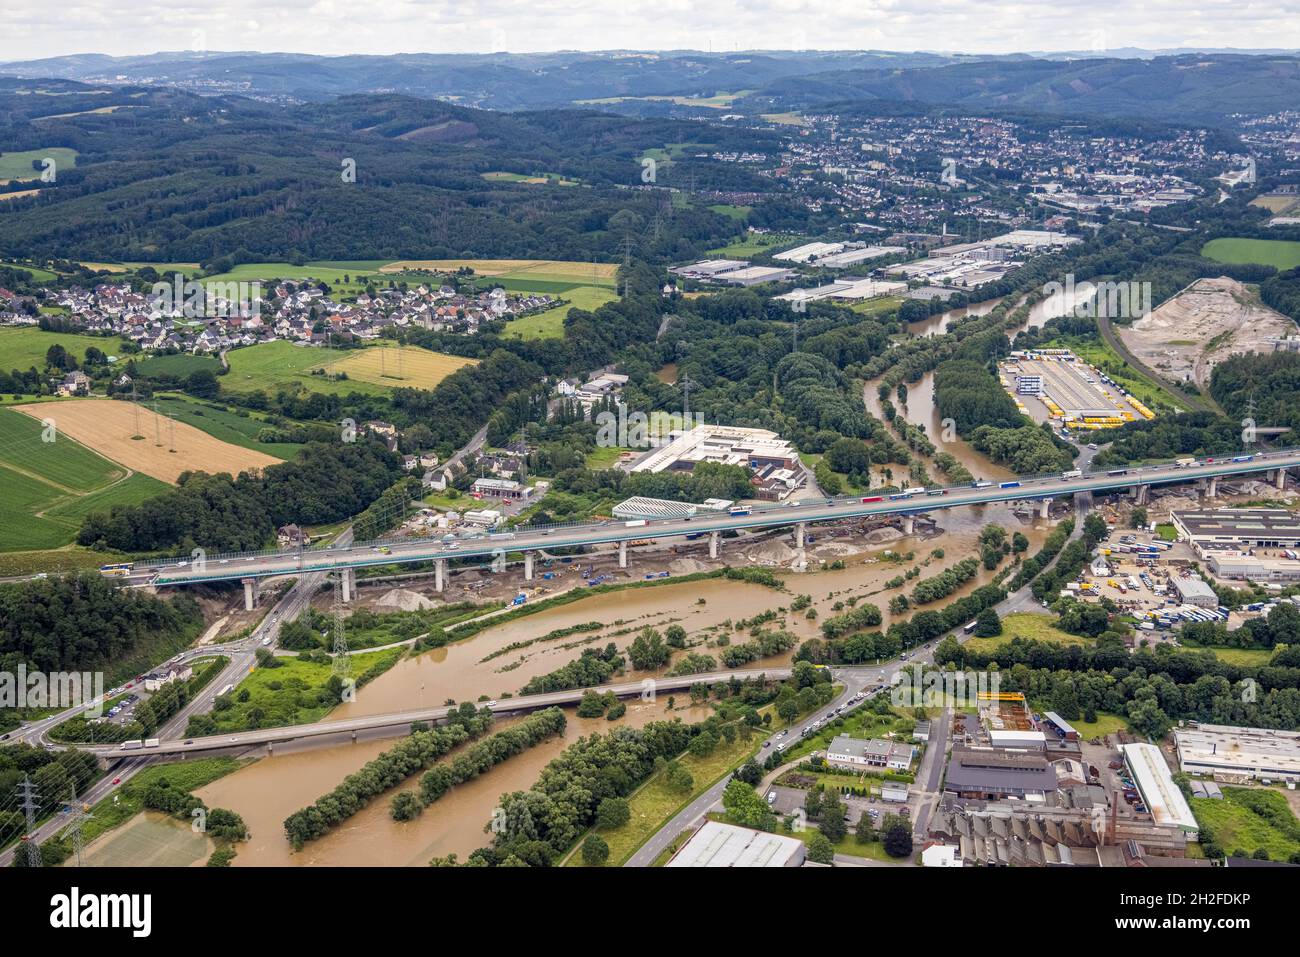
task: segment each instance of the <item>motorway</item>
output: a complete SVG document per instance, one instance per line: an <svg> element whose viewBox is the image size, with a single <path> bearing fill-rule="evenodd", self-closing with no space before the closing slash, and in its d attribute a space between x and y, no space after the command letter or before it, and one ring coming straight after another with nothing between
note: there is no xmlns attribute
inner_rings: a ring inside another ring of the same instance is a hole
<svg viewBox="0 0 1300 957"><path fill-rule="evenodd" d="M137 563L129 576L132 584L176 585L446 559L492 556L507 552L529 551L782 526L889 515L911 515L950 508L1019 500L1043 500L1066 497L1078 492L1107 493L1134 487L1245 475L1300 466L1300 449L1254 454L1247 461L1209 460L1182 469L1172 463L1086 473L1069 479L1058 474L1023 479L1007 483L938 487L908 495L891 496L878 501L839 497L815 502L802 501L752 507L746 514L712 513L683 518L655 519L633 526L617 521L521 528L499 533L462 533L435 539L384 542L382 553L376 544L337 544L328 549L304 551L293 550L210 557L196 566L184 561Z"/></svg>

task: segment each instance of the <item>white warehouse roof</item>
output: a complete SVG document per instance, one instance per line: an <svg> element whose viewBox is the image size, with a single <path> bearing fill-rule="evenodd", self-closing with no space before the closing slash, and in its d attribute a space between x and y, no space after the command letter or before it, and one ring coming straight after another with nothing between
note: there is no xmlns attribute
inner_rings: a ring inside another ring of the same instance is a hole
<svg viewBox="0 0 1300 957"><path fill-rule="evenodd" d="M1122 745L1125 762L1133 775L1138 789L1157 826L1176 828L1196 834L1199 827L1181 790L1174 781L1169 767L1158 746L1144 743Z"/></svg>

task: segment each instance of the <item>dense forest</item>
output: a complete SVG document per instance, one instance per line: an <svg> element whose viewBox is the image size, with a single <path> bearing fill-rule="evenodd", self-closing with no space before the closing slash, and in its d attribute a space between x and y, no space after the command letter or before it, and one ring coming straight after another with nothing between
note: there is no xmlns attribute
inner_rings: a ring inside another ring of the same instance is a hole
<svg viewBox="0 0 1300 957"><path fill-rule="evenodd" d="M182 473L176 488L137 505L117 505L109 512L89 515L78 536L79 544L131 552L170 550L188 552L197 547L213 552L254 550L271 544L276 528L287 523L310 525L336 522L360 513L404 475L399 457L379 443L364 441L353 443L311 444L304 449L296 461L270 466L259 472L246 472L234 477L228 474Z"/></svg>
<svg viewBox="0 0 1300 957"><path fill-rule="evenodd" d="M162 262L195 261L221 269L240 262L409 258L544 258L611 261L629 233L658 258L680 258L725 241L738 231L734 220L701 204L673 207L653 231L648 227L669 200L668 188L774 193L773 182L742 166L708 159L711 150L726 148L776 154L778 141L772 132L710 126L703 142L700 124L664 119L638 119L580 110L503 114L396 95L351 96L297 107L270 106L231 96L210 97L146 88L117 87L106 97L69 83L57 118L39 114L44 98L25 95L22 81L0 80L0 140L8 151L62 147L78 151L76 166L64 169L36 195L0 203L0 255ZM542 186L484 179L489 172L557 174L578 186ZM662 151L674 143L674 155L657 163L652 183L643 182L641 158L649 151ZM95 112L75 112L77 102L92 100Z"/></svg>
<svg viewBox="0 0 1300 957"><path fill-rule="evenodd" d="M198 604L185 593L164 600L137 590L124 589L94 572L86 574L0 585L0 672L14 672L20 663L46 672L107 670L117 674L168 656L195 638L203 622Z"/></svg>

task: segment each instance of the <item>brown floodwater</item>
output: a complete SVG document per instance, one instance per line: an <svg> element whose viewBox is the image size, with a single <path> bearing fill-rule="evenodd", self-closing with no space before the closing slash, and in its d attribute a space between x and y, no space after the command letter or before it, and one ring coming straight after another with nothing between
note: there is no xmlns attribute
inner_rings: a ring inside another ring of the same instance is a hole
<svg viewBox="0 0 1300 957"><path fill-rule="evenodd" d="M902 405L894 393L889 399L907 422L924 427L927 435L940 451L948 452L978 479L998 481L1013 477L1014 473L996 464L955 434L946 437L941 417L934 405L934 371L930 371L915 383L907 383L907 403ZM1031 307L1026 322L1011 333L1043 326L1048 320L1063 315L1085 297L1081 291L1076 290L1070 298L1063 293L1045 298ZM967 315L986 315L1001 300L991 300L967 307L951 310L924 323L911 324L910 329L914 335L932 335L946 330L952 322ZM878 394L878 379L865 383L863 395L867 410L878 419L885 420ZM905 478L905 470L895 469L895 485Z"/></svg>
<svg viewBox="0 0 1300 957"><path fill-rule="evenodd" d="M394 738L284 753L263 759L196 792L207 804L238 810L250 828L251 840L239 846L235 866L426 866L431 858L456 854L461 860L490 841L484 830L502 794L530 788L545 765L581 736L607 732L613 725L603 718L581 719L568 709L565 733L513 757L471 782L455 787L413 821L395 822L388 813L392 794L418 786L419 774L379 797L339 827L295 853L283 833L283 819L334 788L342 779L394 744ZM704 719L711 711L706 707L690 707L684 695L677 695L677 707L669 712L666 695L653 703L629 701L627 715L616 724L637 727L652 721L677 717L690 724ZM497 722L497 729L510 726L508 720Z"/></svg>
<svg viewBox="0 0 1300 957"><path fill-rule="evenodd" d="M1046 526L1023 524L1007 505L935 512L942 536L897 538L897 532L877 530L870 537L889 539L872 545L859 529L814 528L809 560L844 561L843 569L786 574L787 593L728 579L685 582L597 595L487 629L471 639L405 659L360 691L356 702L334 710L331 719L401 710L452 698L462 700L517 691L530 676L551 671L575 657L589 643L628 645L642 627L680 623L694 642L728 633L736 643L745 636L726 625L788 604L796 593L810 594L818 620L787 612L769 627L783 625L804 639L818 635L821 620L836 613L834 604L855 597L879 604L889 624L887 581L943 546L945 558L930 560L921 577L928 577L976 552L978 532L990 521L1027 534L1035 550L1047 532ZM577 719L571 710L566 734L512 758L474 781L453 790L413 822L391 821L388 793L328 835L294 854L283 835L282 820L329 790L395 742L391 737L323 747L307 743L287 747L196 792L211 806L231 807L245 817L253 837L239 848L236 866L320 864L422 866L432 857L456 853L462 858L488 840L482 830L502 793L529 788L547 763L580 735L609 730L605 719ZM723 557L770 565L794 553L782 535L759 540L724 542ZM677 709L667 713L667 694L653 704L631 701L624 722L636 725L669 715L696 722L710 714L708 708L686 708L686 695L676 694ZM581 633L506 651L507 646L586 621L605 623L599 632ZM994 573L983 571L935 609L987 582ZM790 653L754 662L753 669L789 664ZM888 552L915 552L914 561L900 563L889 560ZM635 552L629 572L637 572ZM416 787L418 776L403 786Z"/></svg>

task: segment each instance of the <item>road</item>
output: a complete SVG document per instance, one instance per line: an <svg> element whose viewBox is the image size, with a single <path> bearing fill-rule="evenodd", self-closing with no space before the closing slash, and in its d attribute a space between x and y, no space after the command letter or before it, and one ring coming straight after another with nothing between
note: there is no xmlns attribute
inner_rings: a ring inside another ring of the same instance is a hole
<svg viewBox="0 0 1300 957"><path fill-rule="evenodd" d="M298 616L309 604L311 597L325 580L324 572L302 577L285 593L249 636L237 642L206 645L184 651L176 660L187 661L227 654L231 659L222 673L208 683L201 692L157 731L159 738L179 738L184 735L190 716L210 710L219 690L226 685L238 682L254 665L257 650L268 636L272 639L266 647L273 647L282 622ZM107 797L151 762L153 752L127 755L114 767L112 762L120 757L110 747L85 750L108 750L109 771L79 797L85 803L94 804ZM47 739L47 733L56 725L87 709L79 706L25 725L11 733L8 743L20 741L49 748L65 747ZM55 835L67 825L67 818L57 813L36 828L35 838L42 843ZM0 867L9 866L14 852L21 847L20 843L0 853ZM340 541L351 542L351 528L340 534Z"/></svg>
<svg viewBox="0 0 1300 957"><path fill-rule="evenodd" d="M1182 469L1171 463L1070 476L1050 475L1004 483L941 487L907 495L855 497L754 506L744 514L710 513L671 519L655 519L636 525L615 521L521 528L500 533L466 532L435 539L386 542L383 546L337 544L328 549L210 556L198 567L181 560L136 564L128 579L135 584L178 585L212 581L307 573L313 571L499 555L502 551L515 552L612 543L642 539L700 535L731 530L756 529L877 516L908 515L993 502L1063 498L1079 492L1112 492L1137 486L1174 483L1257 473L1300 466L1300 450L1253 454L1247 461L1211 460Z"/></svg>
<svg viewBox="0 0 1300 957"><path fill-rule="evenodd" d="M833 673L834 680L843 685L843 690L828 704L798 721L788 729L769 736L760 743L756 758L761 760L783 743L791 743L798 740L798 730L816 721L823 721L839 708L845 706L859 691L888 681L884 667L836 669ZM624 865L628 867L649 867L680 833L696 825L720 801L731 776L726 774L722 779L712 785L666 823L633 854Z"/></svg>

